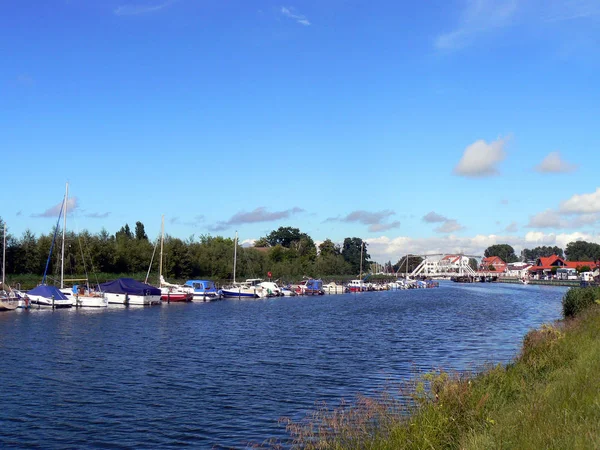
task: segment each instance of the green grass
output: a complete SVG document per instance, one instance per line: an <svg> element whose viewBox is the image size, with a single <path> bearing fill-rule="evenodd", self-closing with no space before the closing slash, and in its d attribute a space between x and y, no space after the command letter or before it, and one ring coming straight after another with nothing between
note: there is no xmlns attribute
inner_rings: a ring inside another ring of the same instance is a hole
<svg viewBox="0 0 600 450"><path fill-rule="evenodd" d="M355 402L332 409L324 406L301 422L286 421L293 447L311 449L581 449L600 448L600 306L592 302L589 307L578 310L574 318L547 325L526 335L521 353L511 365L491 367L479 374L451 374L440 372L422 376L396 390L386 392L378 398L358 397Z"/></svg>

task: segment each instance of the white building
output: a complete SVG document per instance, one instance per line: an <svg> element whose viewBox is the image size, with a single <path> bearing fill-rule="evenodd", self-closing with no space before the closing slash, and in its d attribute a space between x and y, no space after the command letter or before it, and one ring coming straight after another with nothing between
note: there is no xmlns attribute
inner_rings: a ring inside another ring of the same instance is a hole
<svg viewBox="0 0 600 450"><path fill-rule="evenodd" d="M514 263L508 263L507 266L505 276L512 277L523 278L528 276L528 269L533 265L526 262L516 262Z"/></svg>

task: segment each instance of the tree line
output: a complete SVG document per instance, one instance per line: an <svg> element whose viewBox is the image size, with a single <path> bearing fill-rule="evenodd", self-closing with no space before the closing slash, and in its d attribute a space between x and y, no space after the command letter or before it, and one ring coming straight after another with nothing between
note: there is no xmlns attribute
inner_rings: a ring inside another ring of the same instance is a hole
<svg viewBox="0 0 600 450"><path fill-rule="evenodd" d="M519 261L530 262L535 261L541 257L548 257L554 255L564 258L571 261L595 261L600 260L600 244L592 243L585 241L574 241L568 243L564 250L557 246L539 246L532 249L525 248L521 252L520 257L516 255L514 248L507 244L499 244L493 245L487 248L484 253L485 257L497 256L507 263Z"/></svg>
<svg viewBox="0 0 600 450"><path fill-rule="evenodd" d="M237 246L236 280L257 277L266 278L269 271L274 278L289 281L308 276L317 277L341 275L359 275L361 268L364 275L368 270L371 262L367 243L356 237L347 237L340 246L327 239L318 246L310 236L293 227L281 227L256 241L254 247ZM127 223L112 235L105 228L95 234L85 230L78 233L70 231L66 232L64 266L65 276L99 273L112 274L138 274L150 271L156 279L158 272L160 248L157 240L151 241L146 234L144 224L138 221L132 230ZM185 240L165 234L163 248L163 275L168 279L179 280L201 278L225 281L233 280L234 239L210 235L192 236ZM7 234L6 263L6 274L36 274L41 276L49 262L48 274L55 279L60 272L61 242L58 237L52 252L52 257L48 260L56 228L47 233L37 236L28 229L19 237ZM5 227L0 217L0 230Z"/></svg>

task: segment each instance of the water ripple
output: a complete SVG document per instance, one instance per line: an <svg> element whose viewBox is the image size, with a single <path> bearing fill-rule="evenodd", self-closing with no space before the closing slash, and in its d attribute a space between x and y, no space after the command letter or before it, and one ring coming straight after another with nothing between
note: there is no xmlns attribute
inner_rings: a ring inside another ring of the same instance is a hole
<svg viewBox="0 0 600 450"><path fill-rule="evenodd" d="M558 318L564 289L533 286L443 283L439 289L339 295L314 298L288 298L253 301L227 301L202 304L172 305L150 308L110 308L104 311L90 310L24 311L0 314L0 371L3 375L3 394L0 398L0 447L65 448L244 448L248 442L262 442L265 438L285 436L276 419L285 416L300 418L320 400L332 404L359 393L373 394L394 382L408 379L417 372L441 368L461 370L480 368L484 363L506 362L514 357L527 330Z"/></svg>

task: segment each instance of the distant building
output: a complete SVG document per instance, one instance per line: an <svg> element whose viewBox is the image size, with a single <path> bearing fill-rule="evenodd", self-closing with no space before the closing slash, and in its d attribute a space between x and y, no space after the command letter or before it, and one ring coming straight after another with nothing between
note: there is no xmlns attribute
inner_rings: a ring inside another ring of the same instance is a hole
<svg viewBox="0 0 600 450"><path fill-rule="evenodd" d="M504 262L500 257L496 256L492 256L490 257L484 257L479 267L479 271L485 272L489 272L502 273L506 272L507 267L507 263Z"/></svg>

